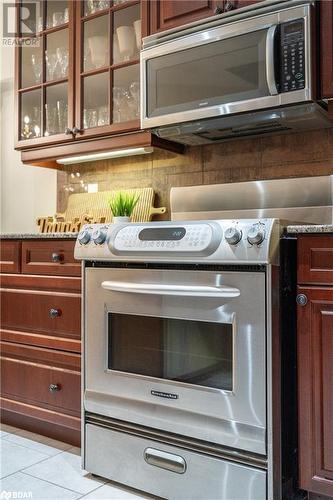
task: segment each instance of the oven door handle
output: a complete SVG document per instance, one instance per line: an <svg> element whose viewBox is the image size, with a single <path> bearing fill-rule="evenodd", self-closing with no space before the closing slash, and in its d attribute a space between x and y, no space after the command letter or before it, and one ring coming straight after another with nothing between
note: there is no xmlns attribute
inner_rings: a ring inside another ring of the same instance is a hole
<svg viewBox="0 0 333 500"><path fill-rule="evenodd" d="M204 298L234 298L240 296L240 290L226 285L216 286L192 285L179 285L173 284L169 285L165 284L141 283L116 281L104 281L101 285L103 289L111 291L120 292L142 294L162 295L171 296L199 297Z"/></svg>
<svg viewBox="0 0 333 500"><path fill-rule="evenodd" d="M274 45L275 35L277 27L275 24L268 29L266 39L266 75L267 83L270 95L277 95L278 93L276 85L275 74L274 69L275 71Z"/></svg>

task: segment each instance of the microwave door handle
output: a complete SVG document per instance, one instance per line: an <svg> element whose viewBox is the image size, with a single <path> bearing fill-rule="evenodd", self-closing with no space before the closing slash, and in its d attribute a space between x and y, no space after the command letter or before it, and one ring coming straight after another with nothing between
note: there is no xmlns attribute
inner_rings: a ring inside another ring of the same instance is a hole
<svg viewBox="0 0 333 500"><path fill-rule="evenodd" d="M269 28L267 32L266 39L266 75L267 83L270 95L277 95L278 93L276 85L274 69L274 43L276 30L277 26L275 25Z"/></svg>
<svg viewBox="0 0 333 500"><path fill-rule="evenodd" d="M116 281L104 281L101 285L104 290L129 293L158 295L171 296L197 297L204 298L234 298L240 296L240 290L239 289L223 285L219 286L187 285L177 285L173 284L169 285L165 284L140 283Z"/></svg>

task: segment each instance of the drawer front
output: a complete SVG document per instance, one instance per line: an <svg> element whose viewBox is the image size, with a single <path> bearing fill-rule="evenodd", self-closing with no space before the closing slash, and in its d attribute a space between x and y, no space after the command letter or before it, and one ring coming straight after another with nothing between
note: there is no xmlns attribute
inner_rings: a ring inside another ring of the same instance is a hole
<svg viewBox="0 0 333 500"><path fill-rule="evenodd" d="M21 269L21 241L6 240L2 240L0 244L0 273L20 273Z"/></svg>
<svg viewBox="0 0 333 500"><path fill-rule="evenodd" d="M81 333L81 298L80 294L42 291L35 291L8 289L1 289L1 328L7 330L27 331L56 337L60 337L80 339Z"/></svg>
<svg viewBox="0 0 333 500"><path fill-rule="evenodd" d="M22 241L22 272L29 274L40 274L66 276L81 276L81 264L74 259L74 251L75 241L59 240L54 240L40 241Z"/></svg>
<svg viewBox="0 0 333 500"><path fill-rule="evenodd" d="M266 472L261 470L179 448L145 438L139 437L90 424L85 425L85 447L84 468L90 472L170 500L188 499L199 500L211 498L223 500L266 500Z"/></svg>
<svg viewBox="0 0 333 500"><path fill-rule="evenodd" d="M321 236L323 235L311 236L306 235L298 238L298 283L303 284L333 284L333 236Z"/></svg>
<svg viewBox="0 0 333 500"><path fill-rule="evenodd" d="M1 393L2 397L10 399L18 400L27 404L35 405L39 405L45 408L52 409L78 416L80 415L80 373L75 371L62 368L53 367L36 362L25 361L6 357L1 357Z"/></svg>

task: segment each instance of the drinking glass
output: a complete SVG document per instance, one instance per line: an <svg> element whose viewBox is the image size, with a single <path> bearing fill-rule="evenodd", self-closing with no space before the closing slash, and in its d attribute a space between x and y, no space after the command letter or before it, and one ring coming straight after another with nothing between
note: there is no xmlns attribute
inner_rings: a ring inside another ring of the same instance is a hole
<svg viewBox="0 0 333 500"><path fill-rule="evenodd" d="M98 114L96 109L84 109L84 128L93 128L98 126Z"/></svg>
<svg viewBox="0 0 333 500"><path fill-rule="evenodd" d="M53 27L58 26L64 23L64 16L63 12L59 11L61 12L54 12L52 16L52 23Z"/></svg>
<svg viewBox="0 0 333 500"><path fill-rule="evenodd" d="M120 55L121 53L125 61L129 61L132 55L133 56L135 44L135 39L134 28L127 26L121 26L116 29L118 39Z"/></svg>
<svg viewBox="0 0 333 500"><path fill-rule="evenodd" d="M59 76L64 77L66 77L68 72L69 56L68 49L67 49L63 47L60 47L56 49L56 54L58 63L58 72Z"/></svg>
<svg viewBox="0 0 333 500"><path fill-rule="evenodd" d="M103 126L108 124L109 122L109 111L108 106L100 106L98 109L98 126Z"/></svg>
<svg viewBox="0 0 333 500"><path fill-rule="evenodd" d="M36 83L39 83L41 79L42 69L42 60L40 55L31 54L31 60Z"/></svg>
<svg viewBox="0 0 333 500"><path fill-rule="evenodd" d="M118 87L114 87L113 92L113 121L118 123L128 121L130 118L130 102L131 98L128 92L125 88Z"/></svg>
<svg viewBox="0 0 333 500"><path fill-rule="evenodd" d="M58 109L54 106L49 104L45 104L45 111L46 121L45 136L49 136L54 134L57 133L58 129L57 110Z"/></svg>
<svg viewBox="0 0 333 500"><path fill-rule="evenodd" d="M56 104L57 114L57 128L60 133L65 131L68 121L68 107L66 103L62 100L58 100Z"/></svg>
<svg viewBox="0 0 333 500"><path fill-rule="evenodd" d="M130 84L129 90L131 97L132 95L132 99L130 102L130 107L133 113L135 118L139 118L139 98L140 86L139 82L135 81Z"/></svg>
<svg viewBox="0 0 333 500"><path fill-rule="evenodd" d="M141 21L140 19L133 22L134 29L136 42L136 47L138 51L139 52L140 52L141 46Z"/></svg>
<svg viewBox="0 0 333 500"><path fill-rule="evenodd" d="M54 53L49 53L46 49L45 53L45 57L47 70L47 80L53 80L55 76L55 70L58 63L58 59L56 54Z"/></svg>

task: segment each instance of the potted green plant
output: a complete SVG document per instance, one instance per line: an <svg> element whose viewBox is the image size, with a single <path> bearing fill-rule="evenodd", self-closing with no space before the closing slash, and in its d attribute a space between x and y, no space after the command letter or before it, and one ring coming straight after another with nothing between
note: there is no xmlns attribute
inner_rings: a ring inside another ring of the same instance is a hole
<svg viewBox="0 0 333 500"><path fill-rule="evenodd" d="M136 205L137 205L140 196L134 193L132 194L120 192L113 197L109 201L109 205L113 215L113 223L123 223L130 222L130 219Z"/></svg>

